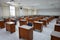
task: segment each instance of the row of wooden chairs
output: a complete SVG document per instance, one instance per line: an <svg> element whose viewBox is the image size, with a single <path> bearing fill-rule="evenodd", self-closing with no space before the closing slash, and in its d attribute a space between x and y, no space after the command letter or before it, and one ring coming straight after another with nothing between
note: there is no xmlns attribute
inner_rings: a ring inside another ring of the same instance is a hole
<svg viewBox="0 0 60 40"><path fill-rule="evenodd" d="M27 40L33 40L33 30L37 30L35 29L40 30L41 33L42 31L43 25L47 25L50 21L54 19L54 17L49 17L47 18L43 16L38 16L40 17L31 17L27 18L29 17L21 18L19 20L20 25L19 30L19 38L25 38ZM12 33L16 32L15 31L16 20L12 18L6 18L8 19L4 19L3 23L4 27L3 25L4 28L6 24L6 31L8 31ZM27 25L29 22L33 24L34 25L30 26ZM46 18L45 19L45 20L42 19ZM40 21L40 22L39 23L39 21ZM0 21L0 23L1 23L1 22Z"/></svg>
<svg viewBox="0 0 60 40"><path fill-rule="evenodd" d="M6 31L10 31L11 33L15 32L15 30L16 20L11 18L5 18L7 19L0 20L0 28L6 28Z"/></svg>
<svg viewBox="0 0 60 40"><path fill-rule="evenodd" d="M28 17L19 19L20 26L19 29L19 38L24 38L28 40L33 40L33 30L39 30L41 33L42 31L43 26L49 24L47 23L51 22L52 19L53 21L54 17L49 17L45 20L42 20L47 17L43 17L39 16L41 17L35 17L37 18L33 17L35 18L31 17L30 18ZM29 26L27 25L29 22L32 23L32 26ZM29 29L28 30L29 27L33 27ZM28 26L28 28L24 28L27 27ZM47 21L48 21L49 22L47 22Z"/></svg>
<svg viewBox="0 0 60 40"><path fill-rule="evenodd" d="M51 40L60 40L60 19L59 17L56 21L56 22L54 30L51 35Z"/></svg>
<svg viewBox="0 0 60 40"><path fill-rule="evenodd" d="M42 28L39 28L43 26L41 25L45 25L45 26L53 19L55 18L53 17L47 17L49 18L44 20L45 17L37 17L35 18L31 18L23 19L19 20L20 24L20 26L23 25L27 25L29 21L31 23L33 23L31 24L35 27L33 28L36 29L40 30ZM39 25L38 27L36 26ZM34 22L35 21L37 22ZM49 22L48 23L48 21L49 21ZM42 22L44 23L41 23Z"/></svg>

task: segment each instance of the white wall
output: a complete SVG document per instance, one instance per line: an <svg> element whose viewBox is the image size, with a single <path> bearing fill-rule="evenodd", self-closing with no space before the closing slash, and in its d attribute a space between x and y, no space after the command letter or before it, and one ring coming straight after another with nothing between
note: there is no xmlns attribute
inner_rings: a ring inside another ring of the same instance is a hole
<svg viewBox="0 0 60 40"><path fill-rule="evenodd" d="M3 17L5 18L10 16L10 11L9 6L3 6Z"/></svg>
<svg viewBox="0 0 60 40"><path fill-rule="evenodd" d="M34 9L33 15L37 15L37 9Z"/></svg>
<svg viewBox="0 0 60 40"><path fill-rule="evenodd" d="M30 15L36 15L36 10L32 9L34 10L30 9L22 9L22 10L18 7L15 8L15 13L17 17L21 16ZM9 6L3 6L1 7L0 8L0 17L5 17L3 18L10 17L10 10Z"/></svg>
<svg viewBox="0 0 60 40"><path fill-rule="evenodd" d="M2 7L0 7L0 17L4 16L1 14L3 14Z"/></svg>
<svg viewBox="0 0 60 40"><path fill-rule="evenodd" d="M23 12L26 17L28 14L28 9L25 9L24 7Z"/></svg>
<svg viewBox="0 0 60 40"><path fill-rule="evenodd" d="M32 15L32 10L30 9L28 9L28 15Z"/></svg>
<svg viewBox="0 0 60 40"><path fill-rule="evenodd" d="M16 17L21 16L19 14L20 12L18 7L16 7L15 10Z"/></svg>
<svg viewBox="0 0 60 40"><path fill-rule="evenodd" d="M36 15L37 14L37 10L35 9L28 9L28 15Z"/></svg>
<svg viewBox="0 0 60 40"><path fill-rule="evenodd" d="M24 9L26 8L21 9L17 7L16 6L15 12L17 17L22 16L32 15L36 15L37 11L36 9Z"/></svg>
<svg viewBox="0 0 60 40"><path fill-rule="evenodd" d="M37 13L39 15L45 15L56 16L60 16L60 9L39 9Z"/></svg>
<svg viewBox="0 0 60 40"><path fill-rule="evenodd" d="M23 9L20 9L20 16L24 16L25 15Z"/></svg>

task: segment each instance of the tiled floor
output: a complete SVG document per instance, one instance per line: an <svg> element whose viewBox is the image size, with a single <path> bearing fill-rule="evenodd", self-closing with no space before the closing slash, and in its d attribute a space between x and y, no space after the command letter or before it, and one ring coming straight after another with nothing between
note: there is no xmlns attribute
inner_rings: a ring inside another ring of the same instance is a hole
<svg viewBox="0 0 60 40"><path fill-rule="evenodd" d="M56 19L55 19L49 23L50 24L46 26L48 27L43 27L43 31L42 32L34 31L33 32L33 40L50 40L52 38L50 36L52 31L54 31L54 26L56 22ZM0 40L22 40L24 39L19 39L18 32L18 25L16 25L16 32L12 34L5 30L5 27L4 29L0 29ZM17 21L17 23L18 23L18 22Z"/></svg>

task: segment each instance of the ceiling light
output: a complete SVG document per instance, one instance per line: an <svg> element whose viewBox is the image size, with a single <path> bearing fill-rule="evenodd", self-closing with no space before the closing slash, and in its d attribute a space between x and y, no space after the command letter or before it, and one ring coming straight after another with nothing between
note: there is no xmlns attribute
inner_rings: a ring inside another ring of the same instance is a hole
<svg viewBox="0 0 60 40"><path fill-rule="evenodd" d="M14 2L14 0L10 0L10 2Z"/></svg>

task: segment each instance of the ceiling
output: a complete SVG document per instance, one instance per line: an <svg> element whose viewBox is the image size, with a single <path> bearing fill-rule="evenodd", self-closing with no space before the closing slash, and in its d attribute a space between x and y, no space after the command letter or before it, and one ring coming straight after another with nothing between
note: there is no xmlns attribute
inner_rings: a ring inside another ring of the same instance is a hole
<svg viewBox="0 0 60 40"><path fill-rule="evenodd" d="M13 0L17 3L21 3L18 5L22 5L23 7L27 7L40 9L49 9L56 8L60 8L60 0ZM0 0L0 3L5 3L11 1L9 0Z"/></svg>

